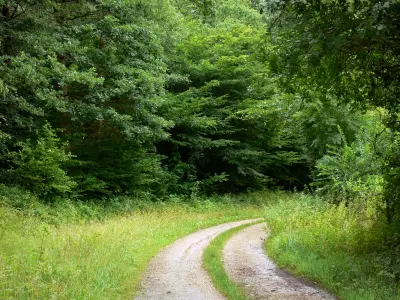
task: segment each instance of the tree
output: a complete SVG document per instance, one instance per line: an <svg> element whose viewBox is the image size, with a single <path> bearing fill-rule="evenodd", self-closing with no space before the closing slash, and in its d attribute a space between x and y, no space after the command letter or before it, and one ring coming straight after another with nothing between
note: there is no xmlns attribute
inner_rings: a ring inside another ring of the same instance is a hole
<svg viewBox="0 0 400 300"><path fill-rule="evenodd" d="M11 168L2 174L2 180L9 183L16 184L34 192L38 195L50 199L55 195L64 195L71 193L76 184L67 174L65 170L65 164L71 161L72 157L70 153L65 153L65 145L62 145L49 124L46 124L38 135L38 139L35 144L28 140L27 142L21 142L17 145L22 149L17 152L12 152L8 154L8 159L12 164Z"/></svg>
<svg viewBox="0 0 400 300"><path fill-rule="evenodd" d="M294 1L268 1L268 18L274 46L270 56L271 66L280 77L282 84L296 90L303 86L308 86L325 94L332 95L342 102L365 109L379 107L386 109L384 122L392 131L394 145L398 139L399 125L398 115L399 111L400 43L398 36L400 25L400 4L397 0L381 1ZM384 173L387 187L385 200L387 208L391 211L387 213L389 220L393 220L394 215L400 216L400 204L398 195L394 186L399 186L397 173L398 167L397 150L387 156Z"/></svg>
<svg viewBox="0 0 400 300"><path fill-rule="evenodd" d="M248 4L226 1L217 6L215 13L217 18L213 26L194 21L188 25L190 32L177 47L176 57L170 61L169 73L187 75L174 78L168 84L169 96L160 108L160 112L165 119L173 120L174 125L167 140L157 144L158 152L167 157L165 164L183 185L178 192L199 187L206 192L234 192L265 186L298 184L294 178L288 175L291 166L301 162L301 158L284 128L283 114L279 113L273 82L271 82L259 49L259 40L263 33L262 23L258 12L250 8Z"/></svg>
<svg viewBox="0 0 400 300"><path fill-rule="evenodd" d="M369 105L387 108L392 115L391 126L395 126L397 113L399 109L399 74L400 70L399 59L400 52L398 34L400 23L400 2L391 0L389 1L342 1L338 3L334 1L271 1L269 7L271 15L269 15L271 32L277 51L272 58L274 68L287 75L311 82L321 90L336 94L340 100L359 104L365 107Z"/></svg>
<svg viewBox="0 0 400 300"><path fill-rule="evenodd" d="M149 180L162 174L159 158L154 152L153 142L166 137L165 130L170 124L155 114L157 105L156 97L164 93L165 68L163 47L169 40L161 24L174 14L165 1L86 1L1 1L3 15L0 21L0 71L2 75L0 82L1 99L0 152L20 151L19 143L31 139L33 143L39 139L36 133L48 120L52 127L61 129L60 137L69 144L67 150L73 153L79 162L68 166L69 172L78 184L77 190L84 195L99 196L113 192L131 192L140 189L152 189L155 180ZM1 167L5 169L9 168L9 162L3 159Z"/></svg>

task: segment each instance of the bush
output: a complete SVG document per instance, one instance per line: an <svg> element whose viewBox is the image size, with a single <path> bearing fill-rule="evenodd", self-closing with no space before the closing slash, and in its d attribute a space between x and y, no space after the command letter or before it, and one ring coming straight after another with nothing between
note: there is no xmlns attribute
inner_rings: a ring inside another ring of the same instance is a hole
<svg viewBox="0 0 400 300"><path fill-rule="evenodd" d="M384 193L384 197L386 208L386 213L387 219L391 222L399 223L398 226L400 230L400 148L400 138L395 134L392 138L392 142L386 156L385 180Z"/></svg>
<svg viewBox="0 0 400 300"><path fill-rule="evenodd" d="M317 191L320 195L329 196L336 201L346 200L347 201L358 198L366 199L370 197L381 197L383 192L384 180L383 172L384 162L380 149L376 149L376 139L379 138L380 147L384 149L387 141L387 136L380 134L378 137L377 132L384 133L380 124L373 120L371 120L363 126L357 136L355 141L349 145L346 142L344 135L342 133L342 138L344 142L344 146L340 148L331 147L329 153L318 160L316 165L317 173L314 185L318 187Z"/></svg>
<svg viewBox="0 0 400 300"><path fill-rule="evenodd" d="M3 184L0 184L0 205L5 205L3 206L11 207L18 210L26 210L30 208L34 203L38 203L37 197L30 192L26 191L14 186L7 186Z"/></svg>
<svg viewBox="0 0 400 300"><path fill-rule="evenodd" d="M63 165L72 159L72 155L65 152L65 145L62 144L48 123L38 134L38 138L36 142L29 141L18 143L21 148L18 152L10 152L7 156L8 160L15 166L6 172L6 182L19 185L24 188L35 193L36 195L45 197L64 194L72 191L76 184L67 174L63 169Z"/></svg>

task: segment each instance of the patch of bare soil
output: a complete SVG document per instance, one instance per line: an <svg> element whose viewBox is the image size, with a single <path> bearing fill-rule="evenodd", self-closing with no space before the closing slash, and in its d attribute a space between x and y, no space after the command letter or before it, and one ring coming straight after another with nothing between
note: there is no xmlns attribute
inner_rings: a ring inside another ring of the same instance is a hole
<svg viewBox="0 0 400 300"><path fill-rule="evenodd" d="M268 258L263 248L263 242L266 237L264 228L266 224L258 224L246 228L235 235L228 241L223 252L224 264L226 271L231 279L240 286L244 288L249 297L253 299L288 300L316 300L327 299L332 300L337 298L330 295L313 284L293 276L277 268L275 264Z"/></svg>

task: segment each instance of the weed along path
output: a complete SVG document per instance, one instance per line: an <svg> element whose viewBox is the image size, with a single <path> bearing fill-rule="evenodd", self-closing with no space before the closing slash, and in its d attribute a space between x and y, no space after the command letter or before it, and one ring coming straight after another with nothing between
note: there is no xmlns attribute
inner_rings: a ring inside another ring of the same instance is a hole
<svg viewBox="0 0 400 300"><path fill-rule="evenodd" d="M244 288L245 292L253 299L286 300L315 300L328 299L330 300L337 299L311 284L293 276L277 268L273 262L266 255L263 248L263 240L267 237L264 228L266 223L260 223L255 225L247 227L233 236L227 243L223 251L225 269L229 276L235 283Z"/></svg>
<svg viewBox="0 0 400 300"><path fill-rule="evenodd" d="M141 287L136 296L136 300L205 300L219 300L225 299L217 290L214 286L206 271L202 267L202 257L204 250L213 238L223 232L235 227L261 220L259 219L248 220L226 223L196 232L178 240L163 250L157 255L152 260L141 284Z"/></svg>

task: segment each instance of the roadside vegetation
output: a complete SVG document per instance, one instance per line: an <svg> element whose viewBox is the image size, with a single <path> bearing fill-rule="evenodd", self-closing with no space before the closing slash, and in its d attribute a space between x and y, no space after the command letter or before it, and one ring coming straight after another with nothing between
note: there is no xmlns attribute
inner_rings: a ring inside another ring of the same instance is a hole
<svg viewBox="0 0 400 300"><path fill-rule="evenodd" d="M266 241L265 247L268 254L279 266L299 276L305 277L319 283L341 299L355 300L390 299L400 299L400 286L398 282L399 270L399 257L397 251L393 249L393 244L384 233L389 230L384 214L373 198L365 201L354 201L346 207L345 203L331 204L319 198L308 195L297 195L296 199L283 199L265 208L265 217L271 234Z"/></svg>

